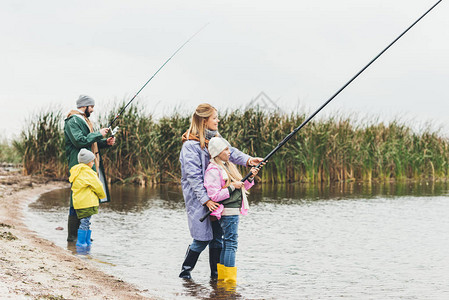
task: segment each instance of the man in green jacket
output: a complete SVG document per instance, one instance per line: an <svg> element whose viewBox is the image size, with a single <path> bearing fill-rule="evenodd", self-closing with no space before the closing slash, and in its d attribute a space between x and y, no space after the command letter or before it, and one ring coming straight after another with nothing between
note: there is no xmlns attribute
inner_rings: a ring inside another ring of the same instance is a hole
<svg viewBox="0 0 449 300"><path fill-rule="evenodd" d="M77 109L70 112L65 120L64 132L65 136L65 147L69 170L75 165L78 164L78 154L81 149L85 148L95 154L95 162L93 169L98 172L99 177L105 181L104 172L102 168L99 149L114 145L115 141L115 137L104 138L109 131L109 128L104 128L94 132L92 123L90 122L89 117L94 110L95 102L93 98L82 94L76 102ZM79 220L73 207L72 196L70 198L70 209L68 219L68 234L67 241L72 242L77 241L77 233L79 225Z"/></svg>

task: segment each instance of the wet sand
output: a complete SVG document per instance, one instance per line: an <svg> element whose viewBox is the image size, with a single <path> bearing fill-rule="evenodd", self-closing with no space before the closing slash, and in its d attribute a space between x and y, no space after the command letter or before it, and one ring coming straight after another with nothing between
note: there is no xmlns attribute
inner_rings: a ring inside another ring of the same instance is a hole
<svg viewBox="0 0 449 300"><path fill-rule="evenodd" d="M79 257L47 240L39 237L25 225L23 211L26 206L41 194L53 189L67 187L67 183L52 181L44 178L25 176L20 175L20 171L4 165L0 167L0 298L5 299L142 299L149 299L147 291L142 291L116 277L103 273L88 260Z"/></svg>

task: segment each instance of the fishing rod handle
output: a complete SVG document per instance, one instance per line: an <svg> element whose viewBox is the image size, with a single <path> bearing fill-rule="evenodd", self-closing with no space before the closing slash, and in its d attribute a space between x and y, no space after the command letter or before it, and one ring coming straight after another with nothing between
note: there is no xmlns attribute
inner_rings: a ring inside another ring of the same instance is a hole
<svg viewBox="0 0 449 300"><path fill-rule="evenodd" d="M212 213L212 211L208 211L208 213L204 215L204 216L199 219L201 223L202 222Z"/></svg>

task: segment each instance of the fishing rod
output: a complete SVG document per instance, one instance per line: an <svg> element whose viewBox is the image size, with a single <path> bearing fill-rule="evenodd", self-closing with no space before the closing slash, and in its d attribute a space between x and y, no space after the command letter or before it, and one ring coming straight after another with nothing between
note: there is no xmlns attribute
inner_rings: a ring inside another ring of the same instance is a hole
<svg viewBox="0 0 449 300"><path fill-rule="evenodd" d="M285 144L302 128L322 110L326 106L339 94L350 84L362 73L384 53L406 33L423 18L443 0L439 0L429 9L394 40L355 75L333 95L322 105L310 116L300 125L284 138L255 168L261 169L270 157L271 157ZM203 222L212 212L210 211L202 217L201 217L200 221ZM242 182L246 181L252 174L250 171L241 181Z"/></svg>
<svg viewBox="0 0 449 300"><path fill-rule="evenodd" d="M118 127L115 127L112 131L112 126L115 122L121 115L131 103L147 85L159 72L183 47L199 33L210 23L207 23L196 32L186 41L163 63L160 67L148 80L119 112L110 123L108 126L111 132L111 135L114 136L118 130Z"/></svg>

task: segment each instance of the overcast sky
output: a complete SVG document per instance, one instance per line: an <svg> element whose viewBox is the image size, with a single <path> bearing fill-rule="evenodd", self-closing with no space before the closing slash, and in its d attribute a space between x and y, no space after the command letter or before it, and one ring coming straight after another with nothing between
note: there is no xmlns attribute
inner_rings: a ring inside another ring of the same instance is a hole
<svg viewBox="0 0 449 300"><path fill-rule="evenodd" d="M80 93L90 95L97 101L96 112L107 109L115 101L130 98L177 48L206 23L211 23L177 54L143 91L138 99L158 115L171 112L175 106L191 113L199 103L208 102L220 109L242 107L263 91L285 111L291 111L300 107L309 112L316 109L404 30L437 1L430 0L379 0L263 1L259 0L203 1L136 0L132 1L44 1L4 0L0 12L1 55L0 82L0 98L3 113L0 122L1 136L17 135L23 127L25 119L36 112L56 105L66 112L73 107ZM449 9L447 1L443 1L328 106L321 116L335 113L352 114L361 118L379 117L386 120L396 116L416 124L432 121L449 134L449 32Z"/></svg>

